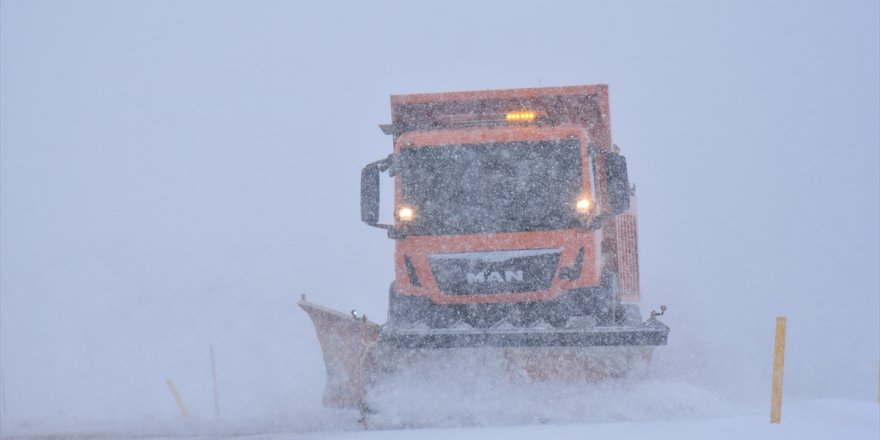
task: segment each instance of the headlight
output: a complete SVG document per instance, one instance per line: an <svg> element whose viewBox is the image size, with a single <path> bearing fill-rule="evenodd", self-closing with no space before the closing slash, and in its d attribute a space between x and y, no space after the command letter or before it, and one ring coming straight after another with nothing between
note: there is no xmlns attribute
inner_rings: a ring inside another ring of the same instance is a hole
<svg viewBox="0 0 880 440"><path fill-rule="evenodd" d="M397 217L400 221L407 222L413 219L415 213L413 209L408 207L400 207L397 211Z"/></svg>
<svg viewBox="0 0 880 440"><path fill-rule="evenodd" d="M577 211L583 213L589 213L592 206L592 203L590 199L585 197L577 201L576 206Z"/></svg>

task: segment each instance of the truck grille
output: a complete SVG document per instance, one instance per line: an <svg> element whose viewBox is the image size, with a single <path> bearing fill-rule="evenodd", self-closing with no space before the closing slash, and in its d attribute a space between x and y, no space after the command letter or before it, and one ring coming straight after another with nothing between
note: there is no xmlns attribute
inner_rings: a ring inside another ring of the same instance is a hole
<svg viewBox="0 0 880 440"><path fill-rule="evenodd" d="M507 293L515 293L545 290L550 286L558 265L561 249L557 248L465 253L433 254L428 259L435 279L442 293L456 295Z"/></svg>

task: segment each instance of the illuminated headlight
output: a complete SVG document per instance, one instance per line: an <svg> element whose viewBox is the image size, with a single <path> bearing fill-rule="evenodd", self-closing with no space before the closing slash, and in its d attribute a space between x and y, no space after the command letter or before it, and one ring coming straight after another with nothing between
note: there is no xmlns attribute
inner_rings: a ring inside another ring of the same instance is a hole
<svg viewBox="0 0 880 440"><path fill-rule="evenodd" d="M413 219L415 213L413 209L408 207L402 207L397 210L397 217L400 221L407 222Z"/></svg>
<svg viewBox="0 0 880 440"><path fill-rule="evenodd" d="M588 198L583 198L578 201L577 200L576 207L577 211L583 213L589 213L592 206L592 201Z"/></svg>

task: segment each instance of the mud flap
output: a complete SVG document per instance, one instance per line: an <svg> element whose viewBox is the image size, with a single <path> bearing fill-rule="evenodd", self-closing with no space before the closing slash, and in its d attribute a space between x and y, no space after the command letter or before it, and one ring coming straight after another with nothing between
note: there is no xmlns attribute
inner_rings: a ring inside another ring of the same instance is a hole
<svg viewBox="0 0 880 440"><path fill-rule="evenodd" d="M326 371L326 382L323 398L323 404L330 407L358 409L362 401L363 392L362 367L366 353L378 340L380 333L380 326L367 320L366 317L358 317L333 310L308 302L304 297L297 303L309 316L314 324L321 348Z"/></svg>

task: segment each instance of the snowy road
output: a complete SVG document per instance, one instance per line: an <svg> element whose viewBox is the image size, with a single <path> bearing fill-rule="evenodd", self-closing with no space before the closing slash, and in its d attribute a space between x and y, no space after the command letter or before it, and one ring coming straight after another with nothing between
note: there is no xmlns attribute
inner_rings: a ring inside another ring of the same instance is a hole
<svg viewBox="0 0 880 440"><path fill-rule="evenodd" d="M520 425L513 426L365 431L352 423L340 423L340 413L317 415L304 426L295 426L291 424L242 425L219 427L204 421L191 421L178 425L146 426L142 424L135 428L117 427L104 430L32 431L28 434L15 435L2 438L39 440L74 438L81 439L101 439L134 438L145 440L162 440L185 439L200 440L245 439L249 440L326 439L366 440L371 439L478 439L531 440L550 437L555 440L600 438L609 439L635 439L644 438L667 439L759 440L768 439L844 439L851 440L880 438L880 403L867 401L827 400L788 403L783 410L783 422L779 425L770 425L766 408L755 408L735 414L703 418L693 418L680 420ZM326 423L333 428L321 429L321 423Z"/></svg>
<svg viewBox="0 0 880 440"><path fill-rule="evenodd" d="M873 402L829 401L798 402L785 410L783 423L779 425L770 425L766 411L755 410L753 414L719 418L676 421L636 422L473 428L458 428L408 431L346 432L322 432L305 435L268 435L245 437L255 439L283 439L294 438L317 439L476 439L532 440L544 438L557 440L568 439L639 439L643 438L666 439L760 440L767 439L868 439L875 440L880 438L880 405Z"/></svg>

